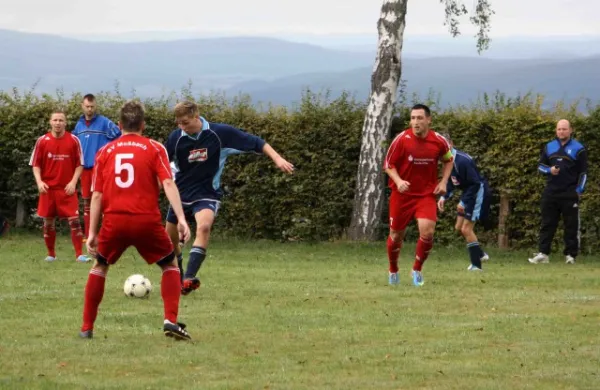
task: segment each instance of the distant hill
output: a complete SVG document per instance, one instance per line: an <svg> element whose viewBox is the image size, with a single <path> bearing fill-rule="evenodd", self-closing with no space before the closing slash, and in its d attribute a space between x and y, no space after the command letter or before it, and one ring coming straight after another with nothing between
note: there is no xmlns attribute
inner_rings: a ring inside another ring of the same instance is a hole
<svg viewBox="0 0 600 390"><path fill-rule="evenodd" d="M600 91L597 87L600 83L600 56L566 61L541 59L531 60L496 60L477 58L449 58L407 59L403 61L402 79L406 81L406 90L409 95L417 93L423 98L430 90L440 95L442 105L455 104L467 104L475 100L485 92L492 93L498 90L510 96L531 92L545 94L548 105L559 100L570 102L583 97L600 102ZM366 99L370 92L370 78L373 67L364 67L345 72L302 74L266 82L260 80L241 83L228 89L228 95L234 95L241 92L249 94L255 101L272 102L288 105L298 101L300 97L299 91L309 88L314 91L330 90L332 96L338 96L343 90L351 92L360 100Z"/></svg>
<svg viewBox="0 0 600 390"><path fill-rule="evenodd" d="M195 85L203 91L226 87L241 80L260 77L268 80L293 74L318 71L337 72L368 65L373 60L372 55L328 49L313 45L296 43L270 38L256 38L248 37L181 40L169 42L148 42L128 43L90 42L39 34L29 34L0 30L0 89L7 89L15 86L28 88L39 79L38 90L49 91L62 86L68 91L112 89L115 79L119 80L125 91L134 87L142 94L158 94L163 87L168 90L179 89L191 79Z"/></svg>
<svg viewBox="0 0 600 390"><path fill-rule="evenodd" d="M133 88L140 97L153 97L179 90L192 80L192 92L225 91L228 96L247 93L256 101L287 105L299 100L303 89L309 88L315 91L330 89L333 97L345 90L352 92L360 99L365 99L369 93L374 54L358 50L357 46L364 47L365 39L347 40L338 38L323 39L324 44L342 44L349 50L341 50L272 38L244 37L167 40L144 42L129 42L85 41L48 35L0 30L0 91L13 88L30 89L37 81L36 92L52 92L61 87L66 93L110 91L118 80L121 92L128 94ZM427 37L406 37L402 78L406 81L408 94L415 92L423 96L431 90L441 94L442 104L468 103L484 93L499 90L509 95L531 91L546 94L549 102L561 99L569 101L582 96L596 101L600 100L600 39L591 37L569 39L558 37L546 40L498 40L494 42L497 52L514 59L468 56L463 49L474 50L474 40L463 37L462 41ZM514 46L510 52L509 41Z"/></svg>

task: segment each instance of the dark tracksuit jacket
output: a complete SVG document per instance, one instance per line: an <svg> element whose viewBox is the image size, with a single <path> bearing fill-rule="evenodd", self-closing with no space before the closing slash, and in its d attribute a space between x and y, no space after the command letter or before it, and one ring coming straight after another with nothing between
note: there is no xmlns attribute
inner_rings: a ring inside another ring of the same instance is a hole
<svg viewBox="0 0 600 390"><path fill-rule="evenodd" d="M570 139L563 146L558 138L546 143L542 149L538 169L547 179L541 202L542 223L539 240L539 252L546 254L550 253L552 241L558 225L561 214L564 220L564 240L565 246L564 255L577 256L579 249L579 197L584 191L587 179L587 153L584 146L576 140ZM551 175L551 169L554 165L560 169L559 175Z"/></svg>

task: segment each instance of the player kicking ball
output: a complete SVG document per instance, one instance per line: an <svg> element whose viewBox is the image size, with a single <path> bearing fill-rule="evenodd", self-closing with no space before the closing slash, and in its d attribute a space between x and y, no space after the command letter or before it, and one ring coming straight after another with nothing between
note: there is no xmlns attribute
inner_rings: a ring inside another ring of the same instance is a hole
<svg viewBox="0 0 600 390"><path fill-rule="evenodd" d="M166 151L163 145L142 135L145 125L143 104L130 100L121 107L119 126L123 134L119 139L109 143L98 152L94 166L89 235L86 248L96 259L87 279L80 338L92 338L94 325L104 292L106 276L110 265L115 264L128 247L134 246L148 264L156 264L162 269L161 294L164 306L164 318L163 329L166 336L181 340L191 339L183 324L177 322L181 288L180 273L175 258L174 248L163 226L159 203L160 182L170 203L174 214L178 217L177 230L179 240L184 242L189 239L190 231L185 219L178 190L173 181ZM103 223L99 233L98 228L102 213Z"/></svg>
<svg viewBox="0 0 600 390"><path fill-rule="evenodd" d="M200 287L200 280L197 275L205 258L211 230L220 205L222 194L220 179L228 156L248 152L254 152L258 154L265 154L272 159L276 166L285 173L292 174L295 167L283 158L267 143L263 139L226 124L210 122L200 116L198 107L194 102L185 101L177 104L174 110L179 129L172 132L167 139L166 148L175 176L175 181L180 192L186 217L194 218L197 226L196 235L189 256L189 261L182 282L182 294L186 295ZM166 228L175 246L181 273L183 272L182 259L176 226L180 219L170 207L167 216Z"/></svg>
<svg viewBox="0 0 600 390"><path fill-rule="evenodd" d="M419 233L414 262L411 275L415 286L422 286L424 282L422 268L433 246L433 239L437 218L436 196L445 194L448 180L453 167L450 146L444 137L430 129L431 119L430 109L426 105L418 104L411 108L410 119L411 127L397 135L389 147L384 164L385 171L389 177L389 186L392 191L389 202L389 220L390 230L387 242L387 249L389 265L389 285L399 285L398 260L407 225L416 218ZM438 182L438 163L441 159L443 163L442 179Z"/></svg>
<svg viewBox="0 0 600 390"><path fill-rule="evenodd" d="M445 202L451 198L456 188L462 190L462 195L457 206L457 216L455 228L465 238L471 263L468 268L469 271L482 271L482 261L489 260L489 256L483 251L474 232L474 226L477 221L486 219L489 213L491 193L487 181L481 174L471 156L455 148L448 134L443 134L451 145L454 162L450 180L447 185L446 194L441 196L438 201L438 211L444 212Z"/></svg>

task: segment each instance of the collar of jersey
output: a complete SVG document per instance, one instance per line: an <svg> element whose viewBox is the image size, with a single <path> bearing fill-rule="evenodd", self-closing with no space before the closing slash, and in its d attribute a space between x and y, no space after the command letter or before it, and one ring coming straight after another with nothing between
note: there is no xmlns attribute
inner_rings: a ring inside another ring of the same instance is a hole
<svg viewBox="0 0 600 390"><path fill-rule="evenodd" d="M182 135L186 136L194 140L197 140L202 132L203 131L209 129L210 129L209 123L206 119L201 116L200 115L200 119L202 122L202 127L201 131L194 135L191 135L182 130Z"/></svg>

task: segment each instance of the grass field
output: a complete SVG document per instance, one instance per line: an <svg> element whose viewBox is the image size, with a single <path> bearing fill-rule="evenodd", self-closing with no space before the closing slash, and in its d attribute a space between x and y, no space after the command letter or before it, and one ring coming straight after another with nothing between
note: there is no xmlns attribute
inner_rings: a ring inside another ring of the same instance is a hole
<svg viewBox="0 0 600 390"><path fill-rule="evenodd" d="M582 256L574 266L566 265L562 256L554 256L550 265L528 265L525 252L490 252L493 261L485 265L485 273L468 273L465 249L435 248L424 268L425 286L413 287L408 276L414 247L406 244L401 260L401 286L387 286L387 262L384 244L325 243L313 245L264 242L214 241L202 270L203 288L181 300L180 320L187 323L194 342L176 342L162 336L162 310L159 267L148 267L132 249L110 270L93 341L78 339L85 282L90 265L75 263L68 237L58 238L58 262L44 263L45 251L41 236L14 234L0 241L0 389L411 389L600 389L600 258ZM149 277L155 288L147 301L124 297L121 286L128 275L140 272Z"/></svg>

